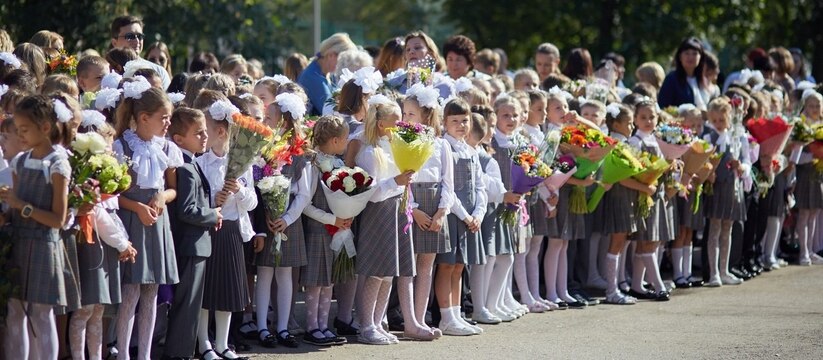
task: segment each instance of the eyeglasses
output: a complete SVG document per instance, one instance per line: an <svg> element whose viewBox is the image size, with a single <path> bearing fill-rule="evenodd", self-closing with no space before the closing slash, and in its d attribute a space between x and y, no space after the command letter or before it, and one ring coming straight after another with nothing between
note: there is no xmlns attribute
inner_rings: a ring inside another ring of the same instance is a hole
<svg viewBox="0 0 823 360"><path fill-rule="evenodd" d="M146 36L142 33L128 33L124 34L126 35L118 36L119 39L121 37L128 41L132 41L137 40L142 41L145 37Z"/></svg>

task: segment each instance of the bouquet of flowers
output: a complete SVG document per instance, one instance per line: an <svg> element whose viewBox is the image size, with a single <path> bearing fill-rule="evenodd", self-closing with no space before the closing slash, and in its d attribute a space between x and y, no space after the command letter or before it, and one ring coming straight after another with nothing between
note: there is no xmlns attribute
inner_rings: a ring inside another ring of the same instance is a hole
<svg viewBox="0 0 823 360"><path fill-rule="evenodd" d="M260 192L268 217L273 218L281 218L288 208L291 182L287 177L277 174L262 177L262 179L255 184ZM284 233L276 233L270 250L273 254L275 258L275 266L279 264L281 245L282 241L288 240Z"/></svg>
<svg viewBox="0 0 823 360"><path fill-rule="evenodd" d="M658 179L668 170L669 164L666 159L646 152L641 152L637 159L642 163L645 170L642 172L633 176L633 178L646 185L655 185L658 183ZM651 207L655 204L650 195L642 192L640 192L638 199L638 215L643 219L647 218L650 214Z"/></svg>
<svg viewBox="0 0 823 360"><path fill-rule="evenodd" d="M573 80L569 82L564 85L562 90L564 90L574 96L584 96L586 93L586 86L587 84L585 80L581 80Z"/></svg>
<svg viewBox="0 0 823 360"><path fill-rule="evenodd" d="M779 116L777 116L772 119L767 119L763 118L757 119L751 119L747 121L746 126L752 136L759 144L759 152L760 156L768 159L772 159L777 155L782 153L788 140L792 133L793 127Z"/></svg>
<svg viewBox="0 0 823 360"><path fill-rule="evenodd" d="M528 193L552 174L551 168L538 158L538 148L533 145L520 146L512 153L511 158L512 163L511 170L511 183L512 187L511 191L518 194L524 194ZM500 215L506 223L513 226L517 223L517 210L520 209L520 225L525 226L529 218L525 200L521 199L519 206L508 204Z"/></svg>
<svg viewBox="0 0 823 360"><path fill-rule="evenodd" d="M435 68L435 61L431 56L427 55L422 59L409 61L406 71L407 86L410 87L415 84L420 83L424 84L426 87L432 85L433 79L432 74Z"/></svg>
<svg viewBox="0 0 823 360"><path fill-rule="evenodd" d="M434 151L435 138L433 129L425 125L419 124L413 124L400 121L392 131L391 149L396 165L400 172L413 171L418 172L432 155ZM409 186L406 186L402 199L401 206L406 215L409 222L407 230L412 221L412 212L408 205L409 191Z"/></svg>
<svg viewBox="0 0 823 360"><path fill-rule="evenodd" d="M232 117L229 128L230 148L227 155L226 172L225 179L237 179L249 168L265 146L271 143L273 135L273 130L267 126L257 121L254 118L235 113Z"/></svg>
<svg viewBox="0 0 823 360"><path fill-rule="evenodd" d="M540 144L539 151L539 157L544 163L549 164L553 163L555 160L559 144L561 139L560 132L556 130L551 130L553 131L548 131L545 135L544 141Z"/></svg>
<svg viewBox="0 0 823 360"><path fill-rule="evenodd" d="M585 88L585 96L587 99L600 101L602 104L606 104L608 101L609 89L609 85L603 81L599 79L588 83Z"/></svg>
<svg viewBox="0 0 823 360"><path fill-rule="evenodd" d="M72 55L67 55L66 50L61 50L59 55L49 60L48 65L51 74L62 73L72 76L77 76L77 70L76 70L78 63L76 56Z"/></svg>
<svg viewBox="0 0 823 360"><path fill-rule="evenodd" d="M605 135L598 129L593 129L580 124L576 126L565 126L561 132L561 139L560 148L562 152L575 156L576 171L573 176L578 179L584 179L599 169L605 158L612 150L617 143L614 139ZM584 214L588 212L585 196L585 188L580 186L576 186L573 191L570 200L570 211L575 214Z"/></svg>
<svg viewBox="0 0 823 360"><path fill-rule="evenodd" d="M573 157L569 155L564 155L557 158L551 164L552 174L538 187L538 191L543 199L546 200L549 198L551 193L556 193L568 180L575 172L576 170L575 162Z"/></svg>
<svg viewBox="0 0 823 360"><path fill-rule="evenodd" d="M622 180L627 179L640 173L645 170L643 165L635 156L627 145L619 142L604 160L601 183L614 184ZM606 191L602 184L598 184L597 188L593 192L588 202L587 209L589 212L593 212L602 198Z"/></svg>
<svg viewBox="0 0 823 360"><path fill-rule="evenodd" d="M93 205L127 190L131 185L132 179L128 172L128 164L119 164L113 154L108 149L108 144L102 136L93 132L76 135L75 139L71 144L71 152L69 159L72 170L72 177L70 182L68 203L70 208L78 209L84 205ZM90 244L94 242L92 218L90 215L79 215L78 220L81 231L77 241L85 241Z"/></svg>
<svg viewBox="0 0 823 360"><path fill-rule="evenodd" d="M812 127L813 141L808 145L809 149L813 156L815 160L823 160L823 125L816 125Z"/></svg>
<svg viewBox="0 0 823 360"><path fill-rule="evenodd" d="M330 209L335 216L342 219L350 219L360 214L377 188L372 185L373 179L369 174L359 167L342 167L335 169L331 169L331 164L325 167L320 166L323 172L321 180L322 187ZM334 226L326 225L326 228L332 236L330 247L337 255L334 261L332 272L333 281L337 283L344 282L354 278L354 258L356 254L354 243L354 233L349 229L341 230Z"/></svg>
<svg viewBox="0 0 823 360"><path fill-rule="evenodd" d="M789 122L793 127L791 135L791 141L802 144L807 144L814 140L814 134L812 128L806 121L805 115L799 117L795 117Z"/></svg>
<svg viewBox="0 0 823 360"><path fill-rule="evenodd" d="M709 143L701 139L698 139L692 143L687 152L683 154L682 159L684 163L684 174L696 175L714 152L714 147Z"/></svg>
<svg viewBox="0 0 823 360"><path fill-rule="evenodd" d="M685 153L689 150L691 144L694 140L694 137L690 129L675 125L664 124L657 127L656 134L658 144L666 159L673 160L680 158Z"/></svg>

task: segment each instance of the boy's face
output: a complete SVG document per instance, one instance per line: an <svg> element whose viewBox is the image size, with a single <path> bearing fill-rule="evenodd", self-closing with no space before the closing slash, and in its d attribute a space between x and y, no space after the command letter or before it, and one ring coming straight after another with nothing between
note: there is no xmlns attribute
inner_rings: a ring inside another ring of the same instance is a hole
<svg viewBox="0 0 823 360"><path fill-rule="evenodd" d="M601 125L604 119L601 116L601 114L598 108L593 106L583 106L581 109L581 116L597 125Z"/></svg>
<svg viewBox="0 0 823 360"><path fill-rule="evenodd" d="M0 147L3 151L3 158L8 161L11 161L16 155L25 150L25 149L21 142L19 137L16 133L16 129L12 127L11 132L0 132ZM10 118L2 121L14 121Z"/></svg>
<svg viewBox="0 0 823 360"><path fill-rule="evenodd" d="M194 154L205 152L209 137L206 125L205 119L200 119L190 126L187 130L184 135L175 135L174 138L175 143L181 148L186 150Z"/></svg>
<svg viewBox="0 0 823 360"><path fill-rule="evenodd" d="M85 92L96 92L100 90L102 80L105 75L109 73L109 66L94 66L83 73L78 75L78 86Z"/></svg>

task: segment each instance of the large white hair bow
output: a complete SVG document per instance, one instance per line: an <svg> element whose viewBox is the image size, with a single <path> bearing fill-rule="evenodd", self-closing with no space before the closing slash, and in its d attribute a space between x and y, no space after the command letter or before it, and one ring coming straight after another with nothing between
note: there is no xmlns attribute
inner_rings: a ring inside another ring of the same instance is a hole
<svg viewBox="0 0 823 360"><path fill-rule="evenodd" d="M10 65L15 69L19 69L22 65L21 61L12 53L8 52L0 52L0 60L1 60L6 64Z"/></svg>
<svg viewBox="0 0 823 360"><path fill-rule="evenodd" d="M295 119L302 119L305 114L307 110L306 105L300 97L294 94L290 93L284 93L277 95L275 101L281 109L283 113L287 112L291 113L292 117Z"/></svg>
<svg viewBox="0 0 823 360"><path fill-rule="evenodd" d="M417 83L408 88L406 92L406 97L413 97L417 100L421 107L424 107L432 109L437 109L439 105L438 101L439 97L439 91L431 87L425 86L421 83Z"/></svg>
<svg viewBox="0 0 823 360"><path fill-rule="evenodd" d="M232 122L232 116L235 114L240 113L240 110L228 101L226 100L220 100L213 103L209 108L209 114L214 120L219 121L225 121Z"/></svg>
<svg viewBox="0 0 823 360"><path fill-rule="evenodd" d="M355 82L362 90L363 94L371 94L375 92L383 83L383 78L380 72L373 67L369 66L368 67L364 67L358 70L354 74L354 78Z"/></svg>
<svg viewBox="0 0 823 360"><path fill-rule="evenodd" d="M121 75L113 71L109 72L111 73L106 74L103 78L101 82L101 89L115 89L119 88L122 77Z"/></svg>
<svg viewBox="0 0 823 360"><path fill-rule="evenodd" d="M133 81L127 82L123 84L123 93L125 98L141 99L144 92L148 91L151 87L151 85L145 77L139 75L134 77L133 76Z"/></svg>
<svg viewBox="0 0 823 360"><path fill-rule="evenodd" d="M114 108L119 100L122 90L115 88L103 88L97 92L94 104L95 110L102 111L109 108Z"/></svg>

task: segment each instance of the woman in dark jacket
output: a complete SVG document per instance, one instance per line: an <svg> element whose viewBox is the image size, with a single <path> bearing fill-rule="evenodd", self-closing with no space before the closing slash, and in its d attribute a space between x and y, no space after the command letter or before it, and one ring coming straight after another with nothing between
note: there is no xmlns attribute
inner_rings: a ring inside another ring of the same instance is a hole
<svg viewBox="0 0 823 360"><path fill-rule="evenodd" d="M705 79L703 75L704 61L704 52L702 44L697 38L692 37L684 40L680 45L675 55L675 60L676 68L666 76L658 94L658 102L661 107L678 106L682 104L689 103L693 104L704 111L708 102L704 100L701 92L705 87Z"/></svg>

